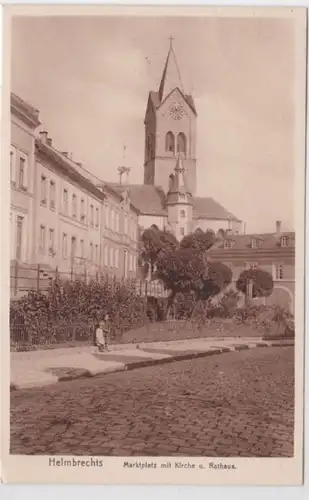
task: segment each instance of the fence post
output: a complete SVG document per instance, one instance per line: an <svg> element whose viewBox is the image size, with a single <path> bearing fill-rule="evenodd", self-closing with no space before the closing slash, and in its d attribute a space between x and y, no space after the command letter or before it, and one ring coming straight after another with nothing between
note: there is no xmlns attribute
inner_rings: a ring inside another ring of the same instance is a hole
<svg viewBox="0 0 309 500"><path fill-rule="evenodd" d="M18 261L16 260L15 264L14 287L14 296L16 296L18 291Z"/></svg>
<svg viewBox="0 0 309 500"><path fill-rule="evenodd" d="M40 264L38 264L37 269L37 292L39 292L40 288Z"/></svg>

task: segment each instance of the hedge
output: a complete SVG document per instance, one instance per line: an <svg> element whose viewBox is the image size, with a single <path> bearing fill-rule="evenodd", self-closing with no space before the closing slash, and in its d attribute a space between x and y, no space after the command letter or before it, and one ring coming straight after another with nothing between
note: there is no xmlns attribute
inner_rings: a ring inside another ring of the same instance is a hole
<svg viewBox="0 0 309 500"><path fill-rule="evenodd" d="M135 281L117 282L110 282L105 277L98 281L92 281L88 283L81 281L63 281L56 279L52 281L46 293L32 291L18 300L11 301L10 312L11 338L15 329L22 327L26 333L27 343L36 344L44 343L44 337L50 335L50 331L56 326L67 325L94 325L108 313L113 330L121 333L132 328L142 326L147 320L147 309L145 299L137 294Z"/></svg>

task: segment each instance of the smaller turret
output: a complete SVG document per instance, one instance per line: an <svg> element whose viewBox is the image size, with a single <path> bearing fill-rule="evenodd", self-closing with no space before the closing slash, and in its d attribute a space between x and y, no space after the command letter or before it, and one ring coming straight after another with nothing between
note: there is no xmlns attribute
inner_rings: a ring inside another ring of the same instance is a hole
<svg viewBox="0 0 309 500"><path fill-rule="evenodd" d="M187 234L192 231L193 221L193 210L192 195L187 185L185 171L181 155L179 155L177 161L174 173L170 175L169 182L169 189L166 198L166 204L168 212L168 221L175 235L179 241Z"/></svg>

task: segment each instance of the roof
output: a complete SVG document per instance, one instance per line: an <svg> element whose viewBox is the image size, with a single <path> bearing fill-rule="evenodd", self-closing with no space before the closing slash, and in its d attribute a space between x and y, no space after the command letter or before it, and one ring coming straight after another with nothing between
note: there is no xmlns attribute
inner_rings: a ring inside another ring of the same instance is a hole
<svg viewBox="0 0 309 500"><path fill-rule="evenodd" d="M139 211L143 215L149 215L166 216L167 214L165 194L161 188L153 185L133 184L126 184L108 183L109 187L121 194L127 187L129 189L131 202ZM212 198L194 197L192 199L195 212L195 218L223 220L229 220L240 221L234 215L229 212L222 206Z"/></svg>
<svg viewBox="0 0 309 500"><path fill-rule="evenodd" d="M222 249L231 251L232 250L244 250L250 248L255 248L259 250L274 249L278 248L280 246L280 241L282 237L287 237L289 240L289 247L295 246L295 232L280 232L279 236L275 233L257 233L259 234L229 235L220 241L217 241L209 251L217 251ZM224 248L224 240L232 240L233 244L232 248ZM252 240L254 239L258 240L258 247L252 247Z"/></svg>
<svg viewBox="0 0 309 500"><path fill-rule="evenodd" d="M38 127L41 123L39 117L39 111L29 103L21 99L20 97L13 93L11 93L10 97L10 101L11 111L13 112L32 127L34 128Z"/></svg>
<svg viewBox="0 0 309 500"><path fill-rule="evenodd" d="M159 92L151 91L150 90L149 96L150 100L152 103L155 109L159 108L161 104L161 102ZM197 114L193 99L193 97L189 94L185 94L181 92L184 98L195 114Z"/></svg>
<svg viewBox="0 0 309 500"><path fill-rule="evenodd" d="M211 197L194 197L193 202L195 213L195 218L208 219L229 220L241 222L238 218L228 211L221 205Z"/></svg>
<svg viewBox="0 0 309 500"><path fill-rule="evenodd" d="M167 213L165 206L165 196L163 191L161 188L151 185L135 184L123 184L121 185L113 183L108 183L112 188L119 193L123 193L124 189L128 188L130 192L130 197L132 205L135 206L142 215L148 215L165 216Z"/></svg>
<svg viewBox="0 0 309 500"><path fill-rule="evenodd" d="M176 87L184 94L180 73L172 43L171 42L170 46L166 61L161 80L159 90L159 97L161 103Z"/></svg>

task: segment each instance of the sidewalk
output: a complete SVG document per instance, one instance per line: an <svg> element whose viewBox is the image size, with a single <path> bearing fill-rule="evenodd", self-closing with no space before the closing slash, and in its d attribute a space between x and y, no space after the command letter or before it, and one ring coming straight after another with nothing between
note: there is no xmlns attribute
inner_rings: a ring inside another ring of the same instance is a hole
<svg viewBox="0 0 309 500"><path fill-rule="evenodd" d="M265 347L294 345L294 341L264 341L254 338L223 338L213 337L173 341L133 344L113 345L108 352L100 353L93 346L86 346L27 352L11 352L11 390L43 386L59 382L81 378L103 375L108 373L134 369L152 365L220 354L227 352L258 347Z"/></svg>

